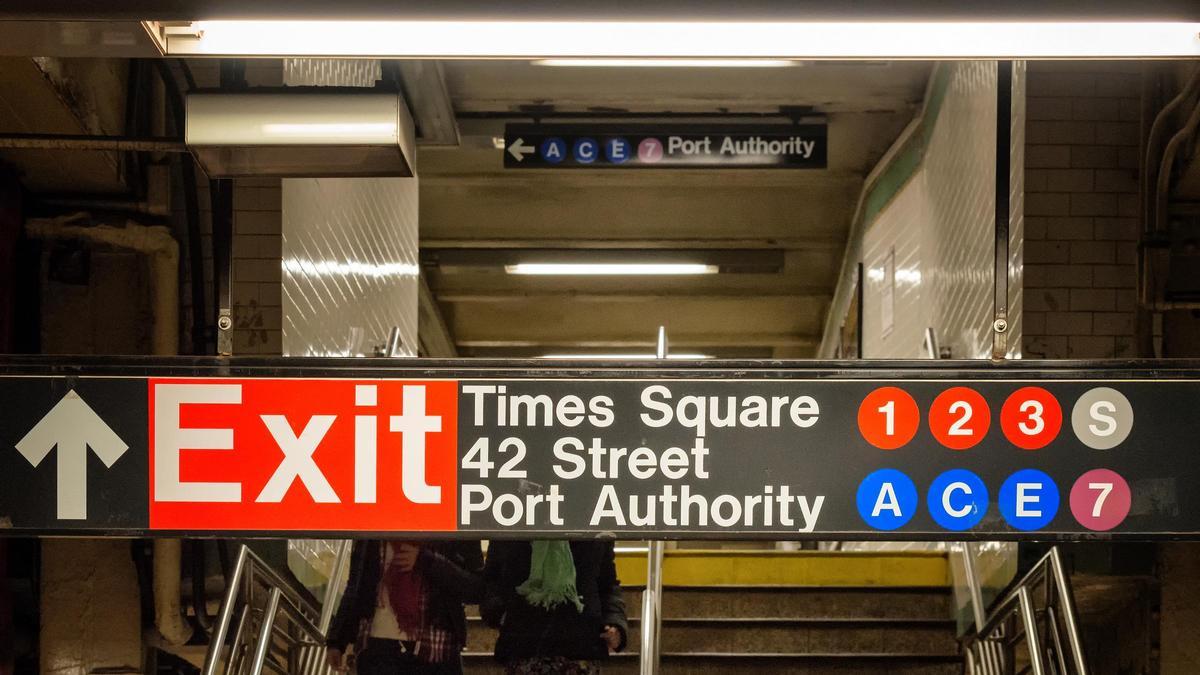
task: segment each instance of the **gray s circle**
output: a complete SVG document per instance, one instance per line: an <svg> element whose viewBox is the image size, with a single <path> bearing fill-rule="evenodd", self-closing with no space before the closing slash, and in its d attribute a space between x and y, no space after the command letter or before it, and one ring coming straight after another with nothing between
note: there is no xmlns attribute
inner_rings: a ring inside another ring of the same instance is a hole
<svg viewBox="0 0 1200 675"><path fill-rule="evenodd" d="M1131 432L1134 421L1133 409L1127 398L1117 390L1107 387L1098 387L1088 391L1080 397L1073 407L1071 418L1072 427L1076 436L1082 443L1091 448L1101 450L1111 449L1121 444Z"/></svg>

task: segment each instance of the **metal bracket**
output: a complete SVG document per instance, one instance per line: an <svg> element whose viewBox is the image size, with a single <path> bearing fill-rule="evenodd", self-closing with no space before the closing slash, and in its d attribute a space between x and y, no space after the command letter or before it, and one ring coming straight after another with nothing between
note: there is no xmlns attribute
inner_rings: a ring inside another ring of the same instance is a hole
<svg viewBox="0 0 1200 675"><path fill-rule="evenodd" d="M997 89L995 165L995 208L994 309L992 358L997 361L1006 359L1009 347L1008 333L1009 323L1007 318L1009 285L1008 273L1010 212L1011 130L1013 66L1012 61L997 61Z"/></svg>
<svg viewBox="0 0 1200 675"><path fill-rule="evenodd" d="M233 353L233 323L231 309L226 307L220 309L217 321L217 334L216 338L218 356L231 356Z"/></svg>

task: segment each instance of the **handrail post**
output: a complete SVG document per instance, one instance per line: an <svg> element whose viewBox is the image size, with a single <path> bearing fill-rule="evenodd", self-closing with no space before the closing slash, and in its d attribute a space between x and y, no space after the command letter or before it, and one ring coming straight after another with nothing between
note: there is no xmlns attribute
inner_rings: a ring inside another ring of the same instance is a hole
<svg viewBox="0 0 1200 675"><path fill-rule="evenodd" d="M977 634L983 630L986 619L983 603L982 590L975 563L973 546L971 542L962 542L962 555L964 570L971 599L974 620Z"/></svg>
<svg viewBox="0 0 1200 675"><path fill-rule="evenodd" d="M1056 545L1051 549L1050 556L1051 572L1059 589L1061 608L1073 661L1078 675L1086 675L1088 671L1078 631L1077 616L1071 583L1065 572L1059 549Z"/></svg>
<svg viewBox="0 0 1200 675"><path fill-rule="evenodd" d="M251 664L250 675L261 675L265 661L270 649L272 633L282 593L278 587L272 587L265 606L253 660Z"/></svg>
<svg viewBox="0 0 1200 675"><path fill-rule="evenodd" d="M662 615L662 571L665 545L663 541L648 541L646 586L642 598L640 661L640 675L658 675L661 652L660 638ZM659 327L656 354L657 359L667 359L668 347L665 327Z"/></svg>
<svg viewBox="0 0 1200 675"><path fill-rule="evenodd" d="M1041 649L1033 603L1027 587L1021 587L1018 592L1018 596L1022 621L1024 625L1026 645L1030 654L1030 664L1033 675L1045 675L1045 669L1043 663L1044 656Z"/></svg>
<svg viewBox="0 0 1200 675"><path fill-rule="evenodd" d="M352 545L351 540L343 540L339 544L333 568L327 584L322 604L318 627L323 636L327 633L332 620L334 609L334 600L338 590L337 585L348 563Z"/></svg>
<svg viewBox="0 0 1200 675"><path fill-rule="evenodd" d="M661 649L659 637L661 629L661 607L662 579L661 575L664 553L664 541L651 541L648 548L647 569L647 581L643 596L641 624L640 669L641 675L658 675Z"/></svg>
<svg viewBox="0 0 1200 675"><path fill-rule="evenodd" d="M231 574L226 584L225 593L217 623L211 636L206 655L202 675L216 675L217 666L220 661L220 651L224 645L234 608L236 599L247 562L249 549L243 544L240 549Z"/></svg>

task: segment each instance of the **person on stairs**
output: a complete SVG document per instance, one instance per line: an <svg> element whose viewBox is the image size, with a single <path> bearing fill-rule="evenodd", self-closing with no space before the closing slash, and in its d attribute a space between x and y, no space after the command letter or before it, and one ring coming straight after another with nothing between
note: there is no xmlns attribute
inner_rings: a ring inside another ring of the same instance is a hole
<svg viewBox="0 0 1200 675"><path fill-rule="evenodd" d="M484 577L487 588L480 607L483 620L499 630L494 657L504 665L506 675L593 675L599 672L599 664L612 652L621 651L626 646L628 625L624 600L615 567L614 544L610 541L492 541L489 547Z"/></svg>
<svg viewBox="0 0 1200 675"><path fill-rule="evenodd" d="M459 675L463 672L461 652L466 642L466 622L463 604L478 604L484 589L482 575L483 558L479 542L410 542L373 540L356 542L352 549L347 587L330 627L327 640L327 663L336 670L346 672L353 666L359 675ZM353 659L347 657L346 651L350 644L355 644Z"/></svg>

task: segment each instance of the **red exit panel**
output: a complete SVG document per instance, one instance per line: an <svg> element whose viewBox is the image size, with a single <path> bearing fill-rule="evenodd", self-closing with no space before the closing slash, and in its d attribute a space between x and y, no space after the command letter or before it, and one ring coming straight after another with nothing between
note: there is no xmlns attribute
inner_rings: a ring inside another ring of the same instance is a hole
<svg viewBox="0 0 1200 675"><path fill-rule="evenodd" d="M195 531L213 530L444 531L455 529L457 482L457 381L208 379L153 379L149 380L150 422L150 525L152 529Z"/></svg>

